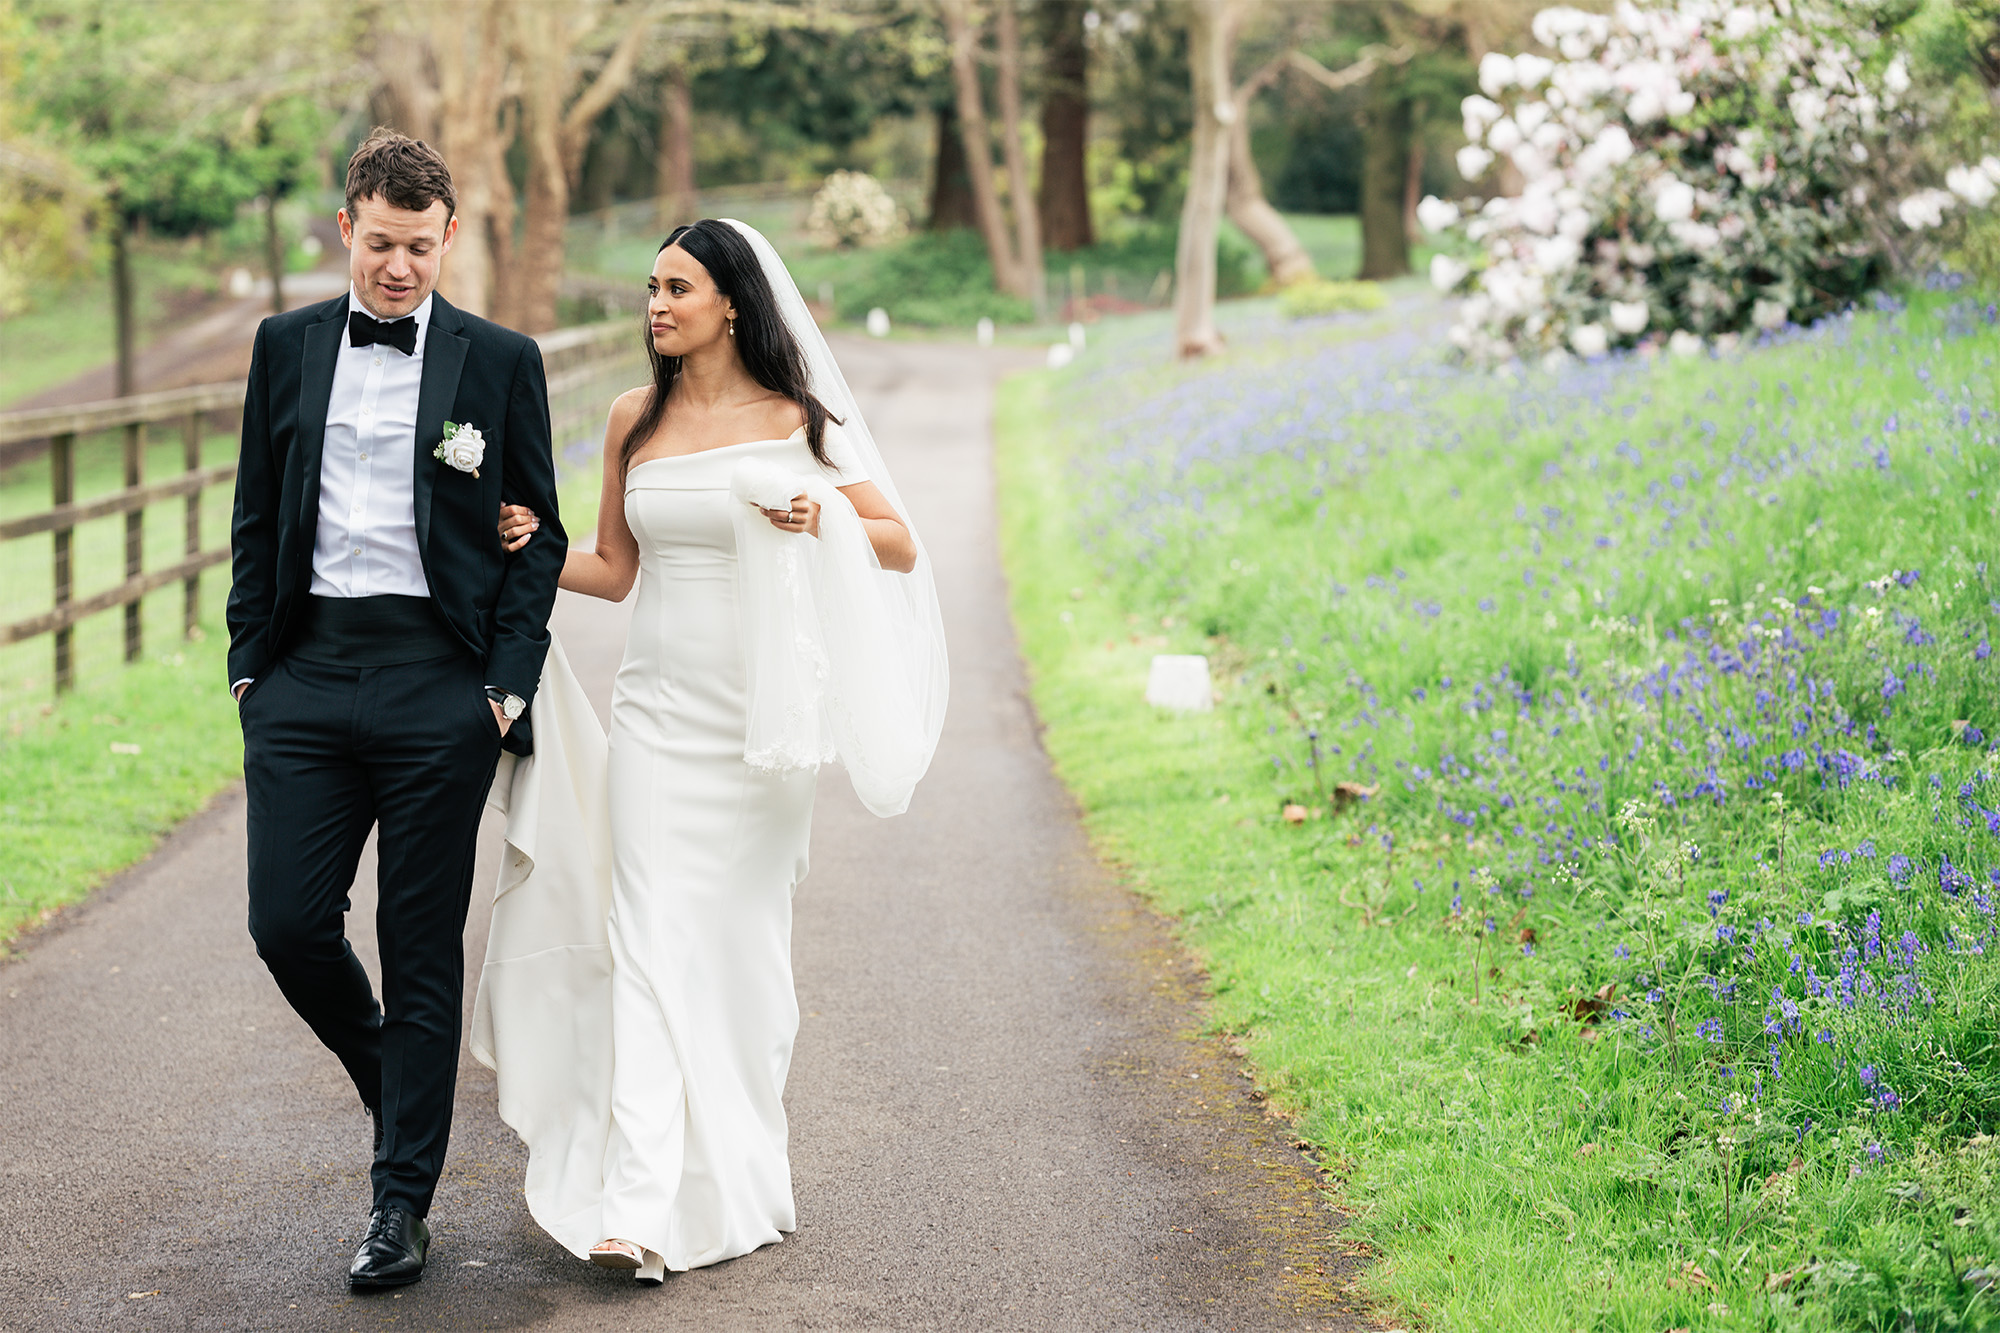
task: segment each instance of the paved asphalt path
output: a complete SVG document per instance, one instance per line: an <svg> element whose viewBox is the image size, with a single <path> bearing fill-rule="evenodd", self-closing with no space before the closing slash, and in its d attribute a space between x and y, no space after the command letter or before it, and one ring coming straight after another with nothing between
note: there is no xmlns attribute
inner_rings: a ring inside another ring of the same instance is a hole
<svg viewBox="0 0 2000 1333"><path fill-rule="evenodd" d="M35 938L0 980L0 1329L243 1329L1144 1330L1362 1327L1342 1290L1354 1266L1329 1236L1335 1221L1283 1123L1264 1117L1223 1043L1201 1034L1200 978L1155 918L1098 867L1037 741L996 558L988 419L995 376L1020 358L955 346L855 343L840 350L938 566L953 659L953 707L936 763L907 815L881 822L863 812L837 769L821 780L811 874L796 899L795 956L803 1019L788 1097L801 1229L781 1245L647 1289L574 1260L538 1231L520 1197L524 1150L496 1114L492 1075L465 1059L452 1147L434 1212L430 1273L401 1295L351 1296L343 1278L368 1202L368 1123L337 1066L284 1005L245 933L243 798L231 792L173 834L155 855ZM556 628L601 709L620 654L626 610L563 595ZM373 968L371 856L349 925ZM477 902L467 940L469 978L482 958L487 913ZM479 884L493 884L497 828L490 819Z"/></svg>

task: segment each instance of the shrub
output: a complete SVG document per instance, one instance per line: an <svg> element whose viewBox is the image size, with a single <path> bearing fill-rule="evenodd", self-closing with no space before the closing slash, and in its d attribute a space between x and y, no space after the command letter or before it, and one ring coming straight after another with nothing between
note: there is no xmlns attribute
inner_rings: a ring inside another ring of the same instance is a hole
<svg viewBox="0 0 2000 1333"><path fill-rule="evenodd" d="M1640 7L1625 3L1610 16L1557 7L1536 16L1534 36L1558 56L1488 54L1479 65L1482 94L1465 99L1460 171L1474 180L1505 156L1525 179L1519 198L1495 197L1456 228L1477 252L1470 264L1449 256L1433 264L1433 281L1470 292L1452 339L1476 359L1572 352L1589 357L1681 329L1706 338L1805 323L1849 304L1886 274L1881 182L1900 141L1918 137L1925 117L1912 97L1908 60L1843 5L1814 0L1771 0L1726 6L1708 0ZM1433 226L1451 208L1426 201Z"/></svg>
<svg viewBox="0 0 2000 1333"><path fill-rule="evenodd" d="M832 248L878 245L904 235L907 227L901 209L877 180L865 173L842 170L828 176L812 200L806 230L815 243Z"/></svg>
<svg viewBox="0 0 2000 1333"><path fill-rule="evenodd" d="M1290 318L1296 319L1353 311L1371 311L1383 308L1386 298L1379 284L1371 281L1347 281L1315 280L1291 285L1281 293L1279 303L1281 312Z"/></svg>

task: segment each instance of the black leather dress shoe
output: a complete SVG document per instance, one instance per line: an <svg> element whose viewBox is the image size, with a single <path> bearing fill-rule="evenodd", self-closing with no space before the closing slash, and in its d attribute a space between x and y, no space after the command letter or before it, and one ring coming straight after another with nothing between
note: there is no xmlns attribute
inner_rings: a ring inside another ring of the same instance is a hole
<svg viewBox="0 0 2000 1333"><path fill-rule="evenodd" d="M359 1290L387 1288L411 1284L419 1280L424 1270L430 1234L424 1220L404 1208L382 1207L372 1212L365 1237L350 1267L350 1286Z"/></svg>

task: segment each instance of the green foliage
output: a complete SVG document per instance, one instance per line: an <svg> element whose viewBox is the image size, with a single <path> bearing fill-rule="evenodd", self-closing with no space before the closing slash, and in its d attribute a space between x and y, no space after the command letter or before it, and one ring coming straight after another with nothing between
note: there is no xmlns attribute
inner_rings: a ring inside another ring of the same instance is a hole
<svg viewBox="0 0 2000 1333"><path fill-rule="evenodd" d="M1380 284L1372 281L1339 281L1322 279L1296 284L1286 289L1280 294L1279 309L1289 318L1297 319L1346 312L1379 310L1386 304L1386 296Z"/></svg>
<svg viewBox="0 0 2000 1333"><path fill-rule="evenodd" d="M1980 307L1938 299L1725 360L1622 365L1527 384L1447 373L1386 324L1281 326L1238 307L1231 354L1193 369L1171 365L1156 335L1101 333L1073 370L1011 385L1002 412L1003 522L1017 621L1050 751L1104 852L1179 920L1214 978L1216 1022L1245 1036L1268 1092L1340 1175L1357 1234L1384 1255L1370 1281L1412 1320L1440 1330L2000 1328L1994 1105L2000 1105L2000 977L1992 919L1994 715L1991 452L1997 435L1983 391L2000 338ZM1215 715L1169 718L1139 704L1151 653L1208 653L1226 695ZM1340 780L1376 789L1371 800L1328 802Z"/></svg>

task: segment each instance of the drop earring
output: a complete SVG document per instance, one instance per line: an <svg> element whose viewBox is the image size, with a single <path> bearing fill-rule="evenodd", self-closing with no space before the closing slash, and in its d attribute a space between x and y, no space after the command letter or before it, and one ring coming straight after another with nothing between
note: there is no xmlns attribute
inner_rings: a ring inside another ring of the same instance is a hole
<svg viewBox="0 0 2000 1333"><path fill-rule="evenodd" d="M732 337L734 336L734 332L735 322L733 318L728 321L728 335Z"/></svg>

